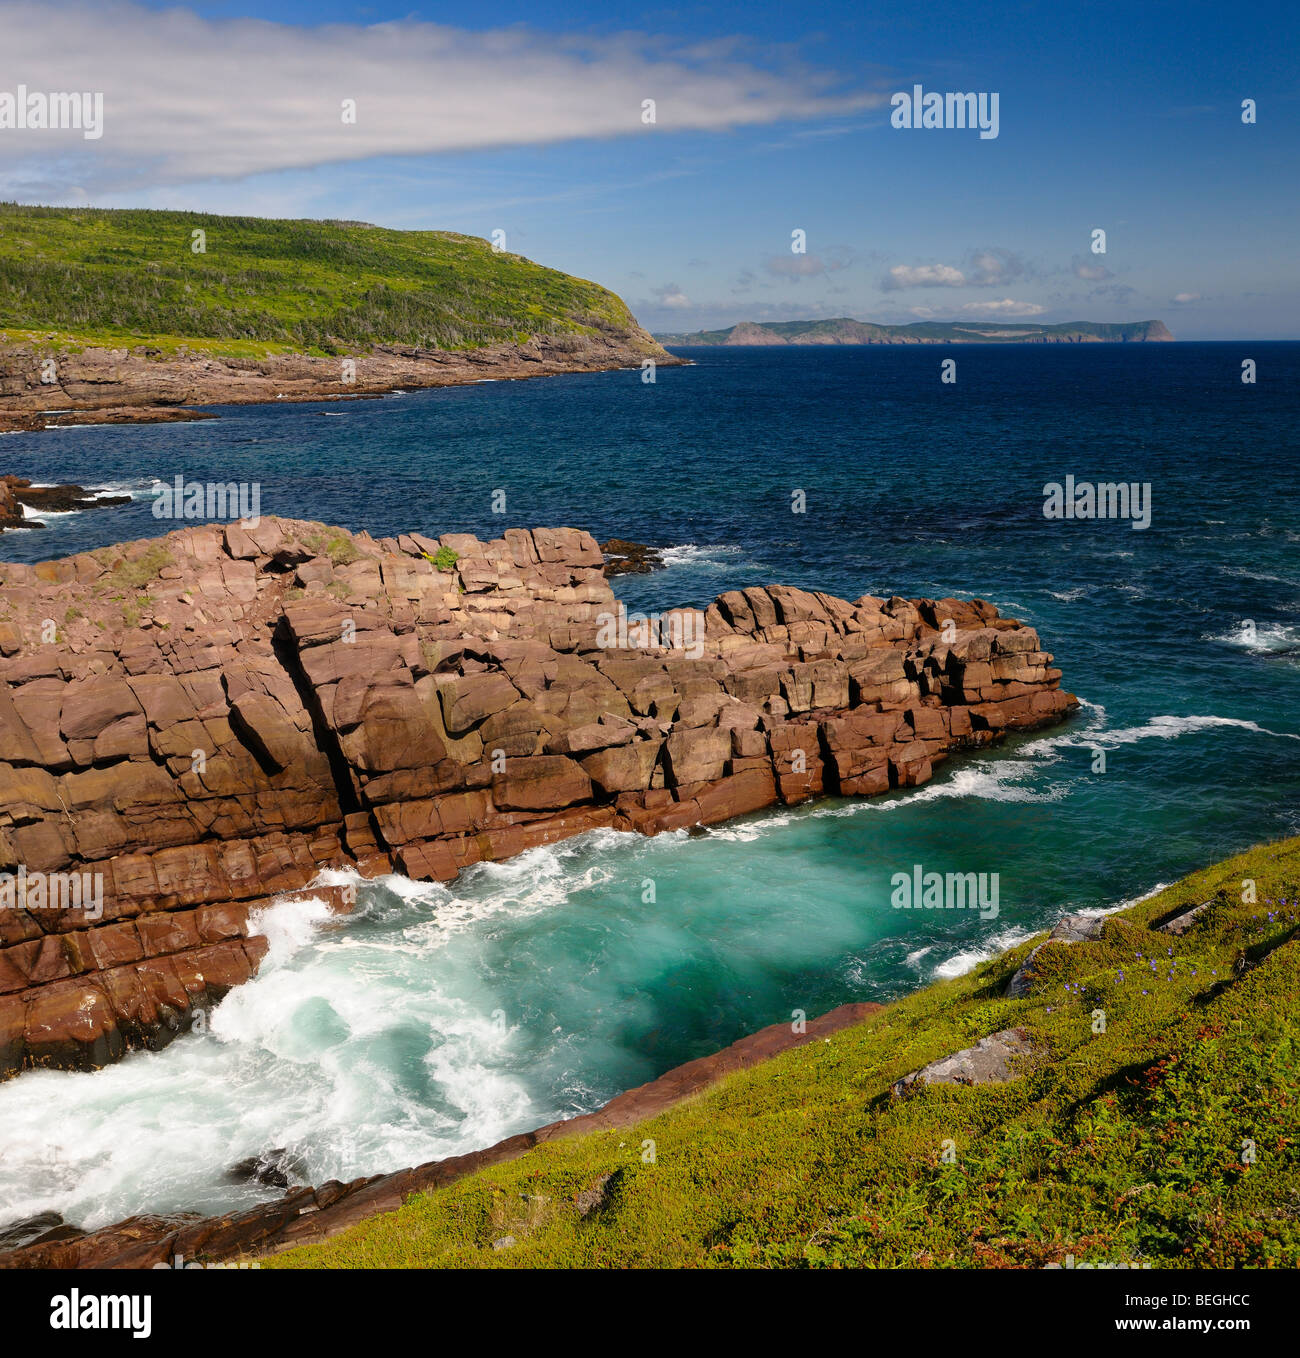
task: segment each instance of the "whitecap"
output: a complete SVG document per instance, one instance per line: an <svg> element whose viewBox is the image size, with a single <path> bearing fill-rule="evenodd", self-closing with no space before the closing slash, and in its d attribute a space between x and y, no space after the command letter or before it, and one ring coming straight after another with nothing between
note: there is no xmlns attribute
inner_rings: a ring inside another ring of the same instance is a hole
<svg viewBox="0 0 1300 1358"><path fill-rule="evenodd" d="M983 963L1019 945L1040 931L1012 927L994 935L985 945L961 950L934 968L932 975L938 979L952 979L970 972Z"/></svg>

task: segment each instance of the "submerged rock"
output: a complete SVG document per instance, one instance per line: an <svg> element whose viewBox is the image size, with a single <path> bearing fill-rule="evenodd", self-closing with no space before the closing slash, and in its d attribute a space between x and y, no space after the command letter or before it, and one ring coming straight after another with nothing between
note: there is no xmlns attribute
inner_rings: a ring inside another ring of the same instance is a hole
<svg viewBox="0 0 1300 1358"><path fill-rule="evenodd" d="M237 1162L227 1172L227 1178L233 1182L254 1182L268 1186L287 1189L293 1181L304 1182L306 1178L305 1167L301 1159L286 1148L276 1148Z"/></svg>
<svg viewBox="0 0 1300 1358"><path fill-rule="evenodd" d="M645 574L664 567L662 550L637 543L619 539L612 539L600 545L600 550L605 555L604 575L611 576L630 573Z"/></svg>

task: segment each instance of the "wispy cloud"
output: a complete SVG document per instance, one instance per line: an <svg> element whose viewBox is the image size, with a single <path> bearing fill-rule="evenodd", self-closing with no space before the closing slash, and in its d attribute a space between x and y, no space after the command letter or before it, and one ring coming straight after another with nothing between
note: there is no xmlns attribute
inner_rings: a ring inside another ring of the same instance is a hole
<svg viewBox="0 0 1300 1358"><path fill-rule="evenodd" d="M668 283L655 290L655 302L662 307L672 309L685 309L690 308L691 304L690 300L683 290L675 283Z"/></svg>
<svg viewBox="0 0 1300 1358"><path fill-rule="evenodd" d="M900 265L890 269L881 283L882 290L889 291L911 288L962 287L967 285L966 277L962 271L952 266L941 265L906 266Z"/></svg>
<svg viewBox="0 0 1300 1358"><path fill-rule="evenodd" d="M306 28L251 19L213 20L180 9L157 11L130 4L0 2L0 30L5 34L4 89L92 91L104 94L104 137L90 144L74 131L0 129L0 184L70 194L229 178L395 155L420 155L591 138L659 136L685 130L720 130L792 120L835 118L869 107L879 95L840 92L835 76L800 65L762 64L731 44L684 51L650 35L556 36L521 27L475 32L413 20L367 26L335 24ZM355 101L355 122L344 121L345 100Z"/></svg>

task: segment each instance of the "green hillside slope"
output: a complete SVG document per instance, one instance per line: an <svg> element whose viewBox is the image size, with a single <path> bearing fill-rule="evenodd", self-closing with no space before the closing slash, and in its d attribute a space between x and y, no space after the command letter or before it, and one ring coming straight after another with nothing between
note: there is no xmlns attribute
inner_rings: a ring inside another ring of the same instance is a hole
<svg viewBox="0 0 1300 1358"><path fill-rule="evenodd" d="M636 322L620 299L605 289L508 253L497 253L482 239L446 232L389 230L358 223L228 217L188 212L49 208L0 204L0 329L10 341L39 339L54 331L64 343L118 346L148 341L187 341L192 349L217 340L226 352L239 340L307 353L337 353L386 344L455 350L525 340L534 335L636 330ZM205 253L192 250L196 230L204 233Z"/></svg>
<svg viewBox="0 0 1300 1358"><path fill-rule="evenodd" d="M953 981L932 985L860 1025L729 1077L702 1095L634 1128L549 1142L328 1240L263 1261L263 1267L1073 1266L1078 1263L1163 1267L1296 1266L1300 1261L1300 946L1300 838L1259 848L1199 873L1106 920L1101 938L1044 948L1027 996L1006 998L1007 982L1041 936ZM1024 1028L1035 1053L1015 1079L998 1085L931 1084L895 1097L890 1085L922 1066L1010 1026ZM1154 927L1203 901L1211 904L1181 937ZM577 1197L603 1182L597 1211ZM1254 881L1255 902L1242 902L1244 880Z"/></svg>

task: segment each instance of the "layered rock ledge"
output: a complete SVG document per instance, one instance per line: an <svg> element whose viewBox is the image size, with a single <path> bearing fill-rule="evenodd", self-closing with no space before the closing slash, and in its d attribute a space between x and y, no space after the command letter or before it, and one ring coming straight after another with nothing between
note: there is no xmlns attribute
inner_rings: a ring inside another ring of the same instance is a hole
<svg viewBox="0 0 1300 1358"><path fill-rule="evenodd" d="M350 375L345 376L342 358L289 353L244 358L187 350L166 354L142 344L120 348L83 347L66 351L30 344L0 344L0 430L32 430L94 422L127 423L210 418L193 406L338 399L410 389L606 370L639 365L648 357L660 366L678 366L689 362L668 352L646 332L635 326L589 333L538 335L521 344L498 344L460 351L384 345L350 356ZM55 378L51 382L42 365L53 355L56 359Z"/></svg>
<svg viewBox="0 0 1300 1358"><path fill-rule="evenodd" d="M595 539L575 529L511 529L488 543L463 534L377 539L313 523L267 518L255 524L207 525L38 565L0 564L0 1077L32 1066L97 1067L133 1047L162 1046L256 968L267 947L250 917L274 898L308 890L348 909L350 889L311 887L324 867L451 881L461 870L600 826L656 834L826 794L867 795L924 783L947 754L1058 719L1076 705L1035 632L982 601L843 598L778 585L727 592L705 611L679 610L656 637L620 620ZM64 882L98 903L42 897Z"/></svg>

